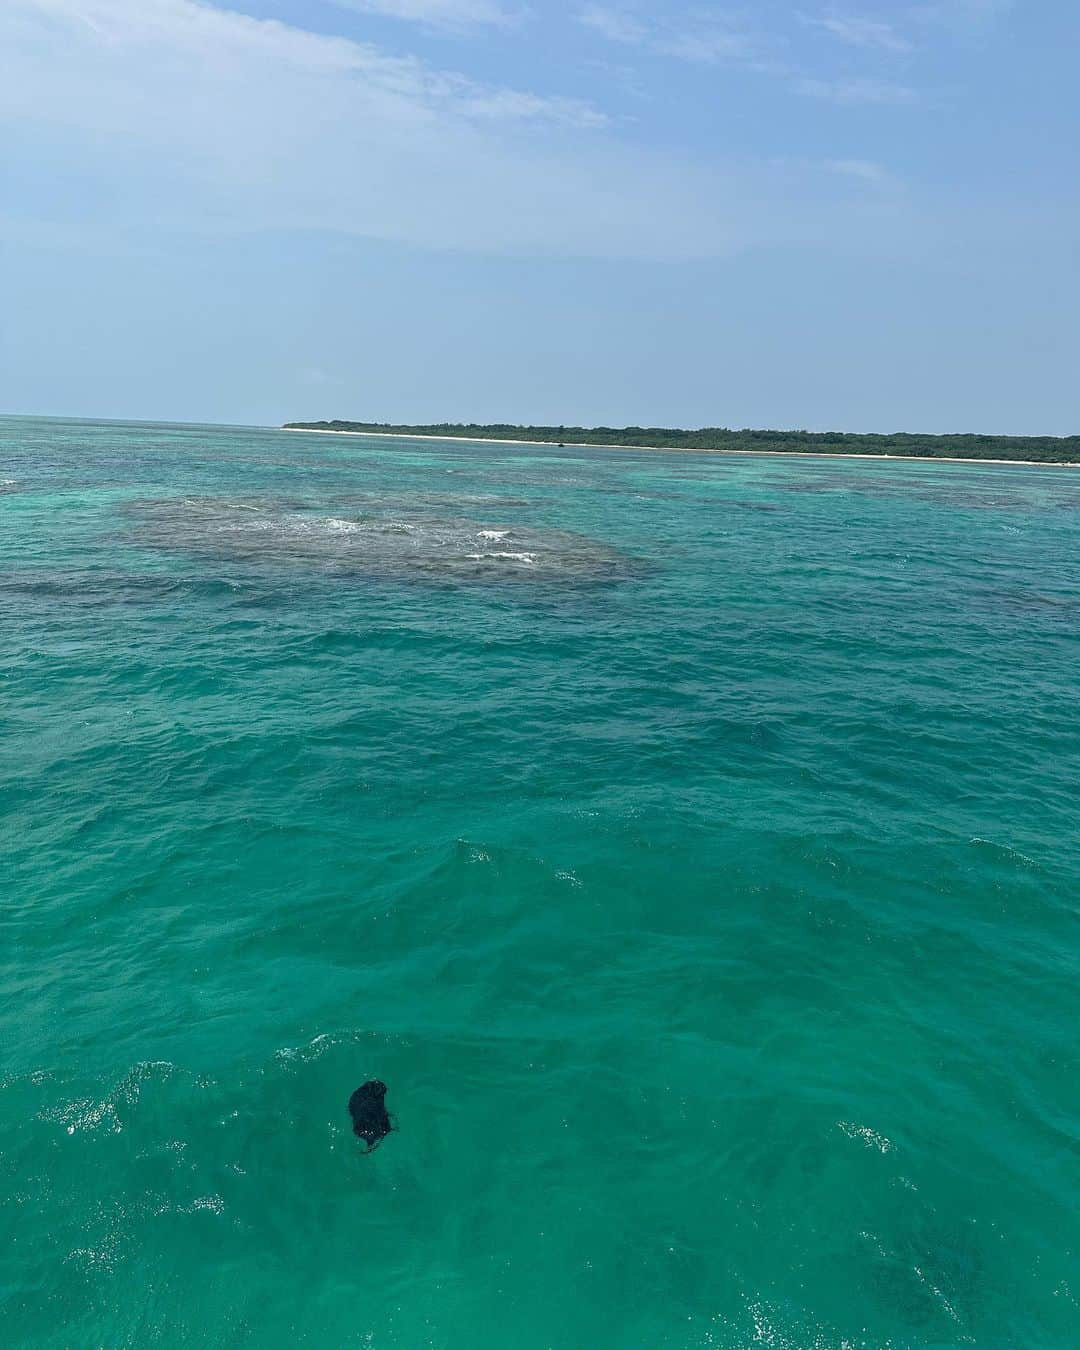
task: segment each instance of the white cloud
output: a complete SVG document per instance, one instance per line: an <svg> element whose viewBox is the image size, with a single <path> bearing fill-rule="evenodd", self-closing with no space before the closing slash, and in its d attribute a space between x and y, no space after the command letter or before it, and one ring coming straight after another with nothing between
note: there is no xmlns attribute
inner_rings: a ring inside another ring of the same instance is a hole
<svg viewBox="0 0 1080 1350"><path fill-rule="evenodd" d="M372 128L380 121L387 130L428 126L434 119L463 123L494 118L598 126L607 119L583 102L483 86L453 73L435 70L415 58L390 56L370 44L307 32L272 20L255 19L200 0L5 0L4 16L16 24L9 48L14 60L13 81L17 92L20 53L27 68L37 62L39 75L48 80L46 56L69 72L88 95L77 120L106 123L137 138L151 126L197 131L219 114L224 153L233 132L256 133L256 110L289 141L292 131L325 126L333 113L355 112ZM28 116L63 117L75 98L60 91L55 114L40 101L27 109ZM278 108L294 94L312 95L312 103L296 123ZM357 130L339 123L339 131Z"/></svg>
<svg viewBox="0 0 1080 1350"><path fill-rule="evenodd" d="M885 21L831 11L823 16L809 19L810 23L827 31L844 42L863 48L872 48L899 53L912 51L912 44L898 33L893 25Z"/></svg>
<svg viewBox="0 0 1080 1350"><path fill-rule="evenodd" d="M161 228L212 232L269 229L338 231L441 248L662 258L716 256L791 228L791 214L777 209L784 189L766 167L704 165L676 154L629 146L604 127L604 113L584 103L524 91L489 88L410 58L393 57L371 45L233 13L201 0L5 0L0 7L0 47L5 51L5 78L0 84L0 137L22 164L47 163L38 214L43 230L77 222L88 231ZM17 207L20 220L31 219L35 200L23 190Z"/></svg>
<svg viewBox="0 0 1080 1350"><path fill-rule="evenodd" d="M85 245L123 238L140 248L158 232L216 235L266 230L336 232L440 249L667 260L723 256L744 248L837 239L879 248L901 222L870 215L873 202L841 203L836 175L823 166L712 157L709 163L673 151L632 145L589 103L529 91L488 87L409 57L393 57L375 46L242 15L201 0L1 0L0 47L5 53L5 77L0 83L0 140L20 182L6 209L0 202L0 232L25 238L70 238Z"/></svg>

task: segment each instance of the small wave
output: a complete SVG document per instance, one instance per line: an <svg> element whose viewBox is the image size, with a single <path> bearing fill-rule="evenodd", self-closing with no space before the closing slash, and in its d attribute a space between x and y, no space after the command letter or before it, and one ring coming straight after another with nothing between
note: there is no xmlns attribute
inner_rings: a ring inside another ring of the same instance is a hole
<svg viewBox="0 0 1080 1350"><path fill-rule="evenodd" d="M221 1214L225 1208L225 1201L220 1195L212 1194L197 1198L190 1205L177 1207L177 1213L192 1214L202 1211L208 1211L215 1214Z"/></svg>
<svg viewBox="0 0 1080 1350"><path fill-rule="evenodd" d="M66 1262L78 1263L87 1269L101 1269L111 1273L116 1267L121 1243L120 1233L109 1233L101 1247L82 1247L71 1250L65 1258Z"/></svg>
<svg viewBox="0 0 1080 1350"><path fill-rule="evenodd" d="M139 1061L121 1078L101 1100L88 1097L79 1098L42 1111L39 1115L40 1120L61 1125L69 1136L82 1132L120 1133L123 1129L122 1109L136 1106L145 1085L154 1082L164 1082L178 1072L175 1064L164 1061Z"/></svg>
<svg viewBox="0 0 1080 1350"><path fill-rule="evenodd" d="M282 1047L274 1053L274 1059L288 1062L316 1057L333 1045L333 1038L324 1032L314 1038L308 1045L295 1047L289 1046Z"/></svg>
<svg viewBox="0 0 1080 1350"><path fill-rule="evenodd" d="M1034 867L1038 866L1036 860L1023 853L1019 850L1009 845L986 839L975 835L969 842L973 845L978 845L996 852L1007 857L1016 859L1027 865Z"/></svg>
<svg viewBox="0 0 1080 1350"><path fill-rule="evenodd" d="M929 1279L918 1265L914 1265L912 1269L914 1274L921 1284L925 1287L953 1321L959 1324L960 1319L954 1307L942 1290Z"/></svg>
<svg viewBox="0 0 1080 1350"><path fill-rule="evenodd" d="M471 561L510 561L519 562L526 565L530 565L536 563L536 554L525 552L501 551L471 554L466 557Z"/></svg>
<svg viewBox="0 0 1080 1350"><path fill-rule="evenodd" d="M510 530L502 530L484 529L477 532L477 537L481 539L498 542L504 539L510 534Z"/></svg>
<svg viewBox="0 0 1080 1350"><path fill-rule="evenodd" d="M198 498L186 497L179 499L185 507L207 510L212 510L218 507L223 507L229 510L240 510L255 513L264 513L264 508L258 505L240 502L224 501L219 502Z"/></svg>
<svg viewBox="0 0 1080 1350"><path fill-rule="evenodd" d="M314 520L296 519L287 523L291 528L299 530L326 529L333 533L358 534L369 533L407 534L415 532L416 526L401 521L367 520L354 520L332 517L327 517Z"/></svg>
<svg viewBox="0 0 1080 1350"><path fill-rule="evenodd" d="M762 1302L756 1301L748 1304L746 1309L751 1325L747 1328L748 1340L740 1340L740 1344L760 1345L773 1350L869 1350L869 1343L862 1340L855 1342L841 1336L835 1331L802 1319L795 1323L785 1325L787 1317L786 1311L774 1309ZM890 1350L894 1343L889 1339L875 1343L878 1350ZM710 1337L705 1343L711 1345L718 1343Z"/></svg>
<svg viewBox="0 0 1080 1350"><path fill-rule="evenodd" d="M861 1126L851 1122L840 1121L836 1123L839 1129L850 1138L860 1140L866 1147L877 1149L880 1153L885 1154L892 1151L895 1146L892 1141L883 1135L865 1126Z"/></svg>
<svg viewBox="0 0 1080 1350"><path fill-rule="evenodd" d="M80 1131L96 1131L101 1129L108 1133L120 1133L123 1128L115 1103L109 1100L97 1101L90 1098L82 1098L42 1113L42 1119L64 1125L67 1135L73 1135Z"/></svg>
<svg viewBox="0 0 1080 1350"><path fill-rule="evenodd" d="M319 1033L307 1044L295 1046L283 1046L274 1052L273 1060L279 1063L309 1063L338 1048L361 1047L365 1048L373 1044L380 1044L392 1038L381 1033L362 1031L340 1031L333 1033Z"/></svg>

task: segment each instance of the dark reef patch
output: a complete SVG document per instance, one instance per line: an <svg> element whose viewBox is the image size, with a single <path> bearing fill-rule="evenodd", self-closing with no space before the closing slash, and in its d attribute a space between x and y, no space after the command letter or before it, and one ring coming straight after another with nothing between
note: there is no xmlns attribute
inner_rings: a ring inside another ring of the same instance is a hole
<svg viewBox="0 0 1080 1350"><path fill-rule="evenodd" d="M641 564L609 544L578 533L551 527L409 509L398 502L375 504L357 513L337 514L314 507L259 498L244 502L234 499L177 497L134 502L125 507L134 541L145 547L247 565L308 567L329 573L453 581L616 581L641 573Z"/></svg>

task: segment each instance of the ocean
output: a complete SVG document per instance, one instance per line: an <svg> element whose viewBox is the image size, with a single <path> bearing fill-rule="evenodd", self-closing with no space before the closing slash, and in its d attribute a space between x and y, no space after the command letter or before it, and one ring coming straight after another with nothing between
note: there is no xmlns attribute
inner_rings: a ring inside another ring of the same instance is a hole
<svg viewBox="0 0 1080 1350"><path fill-rule="evenodd" d="M0 1149L3 1232L0 1315L7 1347L361 1347L390 1350L978 1347L1062 1350L1080 1345L1080 924L1080 472L969 464L677 454L327 436L258 429L3 418L0 424ZM380 1077L397 1129L369 1156L349 1128L350 1092Z"/></svg>

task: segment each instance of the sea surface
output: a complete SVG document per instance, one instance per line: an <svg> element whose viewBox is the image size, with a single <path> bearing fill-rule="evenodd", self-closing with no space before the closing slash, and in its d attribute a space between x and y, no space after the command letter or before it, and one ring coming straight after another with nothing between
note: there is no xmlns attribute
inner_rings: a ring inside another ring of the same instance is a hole
<svg viewBox="0 0 1080 1350"><path fill-rule="evenodd" d="M0 1334L7 1347L368 1347L375 1350L631 1350L1080 1347L1080 472L1048 468L695 455L355 438L254 429L3 418L0 434ZM353 1088L377 1075L399 1129L366 1157L345 1108Z"/></svg>

